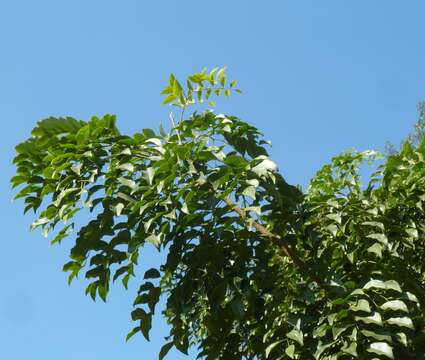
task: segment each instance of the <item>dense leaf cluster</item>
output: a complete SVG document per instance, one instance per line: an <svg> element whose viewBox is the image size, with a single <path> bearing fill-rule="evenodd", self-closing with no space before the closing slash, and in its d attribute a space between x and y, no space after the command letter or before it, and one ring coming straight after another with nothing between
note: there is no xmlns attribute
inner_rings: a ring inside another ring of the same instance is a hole
<svg viewBox="0 0 425 360"><path fill-rule="evenodd" d="M425 351L424 205L425 199L425 142L406 142L400 151L385 159L365 186L360 184L359 168L364 162L378 159L375 152L348 152L336 157L316 174L306 192L287 184L267 152L267 145L256 128L232 116L217 115L209 110L174 124L170 132L147 129L132 136L120 135L112 115L81 122L71 118L50 118L39 122L28 140L18 145L15 160L17 174L12 180L13 186L21 186L16 198L24 198L25 211L34 210L39 217L31 226L55 234L52 243L58 243L74 229L74 214L87 207L94 218L78 230L68 263L64 265L70 281L82 271L89 281L86 292L93 298L106 299L111 282L120 279L125 287L135 275L140 249L150 243L168 255L160 267L145 270L131 316L136 325L127 338L140 332L148 339L156 306L162 295L167 300L163 313L170 325L170 333L160 355L161 360L173 346L185 353L193 344L199 348L198 357L208 359L255 359L420 358ZM215 76L204 72L190 81L221 83ZM165 93L168 97L178 91L180 85L173 76ZM171 99L186 107L190 89Z"/></svg>

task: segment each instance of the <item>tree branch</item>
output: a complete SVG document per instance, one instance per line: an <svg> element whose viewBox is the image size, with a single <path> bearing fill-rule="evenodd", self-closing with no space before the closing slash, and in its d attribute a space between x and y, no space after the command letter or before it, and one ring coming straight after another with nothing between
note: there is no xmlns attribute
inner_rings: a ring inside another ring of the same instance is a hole
<svg viewBox="0 0 425 360"><path fill-rule="evenodd" d="M234 210L245 222L248 222L253 225L260 234L271 241L274 244L279 247L281 252L286 256L288 256L297 267L312 280L316 283L323 288L326 288L326 285L323 280L316 275L299 257L296 252L292 249L285 243L281 241L280 237L272 233L262 225L257 222L251 218L249 218L246 211L235 204L233 202L228 196L224 200L228 206Z"/></svg>

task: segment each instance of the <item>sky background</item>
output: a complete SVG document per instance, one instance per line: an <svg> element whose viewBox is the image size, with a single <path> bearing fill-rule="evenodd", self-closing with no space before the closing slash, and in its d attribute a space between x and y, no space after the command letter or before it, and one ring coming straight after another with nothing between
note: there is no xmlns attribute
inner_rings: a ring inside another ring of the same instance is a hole
<svg viewBox="0 0 425 360"><path fill-rule="evenodd" d="M13 202L9 182L14 170L11 164L15 145L26 138L36 121L49 116L69 115L81 119L108 113L116 114L122 133L132 133L167 121L169 108L162 107L159 93L172 71L181 78L204 67L229 66L229 77L237 79L245 94L218 103L217 111L236 115L260 128L273 145L272 156L289 182L306 186L312 175L334 155L348 148L382 150L387 140L397 145L410 132L417 117L416 103L425 97L424 1L305 1L174 1L108 0L38 1L0 0L0 64L1 170L0 217L2 232L0 277L0 357L10 360L45 359L77 360L96 359L156 359L168 327L159 317L155 322L150 344L138 335L126 344L123 338L131 328L130 313L137 283L127 292L118 284L114 286L107 303L95 302L84 296L84 281L77 281L69 287L61 267L66 260L71 238L61 246L52 248L39 232L28 232L32 217L22 215L23 206L19 201ZM142 253L143 267L157 264L163 258L150 248ZM172 351L168 360L195 359L194 351L187 357Z"/></svg>

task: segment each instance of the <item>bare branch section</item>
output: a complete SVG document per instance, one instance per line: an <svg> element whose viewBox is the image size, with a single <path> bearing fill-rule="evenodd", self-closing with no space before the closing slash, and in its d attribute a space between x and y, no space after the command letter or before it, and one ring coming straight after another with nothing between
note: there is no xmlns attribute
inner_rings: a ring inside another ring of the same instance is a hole
<svg viewBox="0 0 425 360"><path fill-rule="evenodd" d="M295 251L288 246L288 244L282 242L280 238L276 235L272 233L262 225L250 218L248 216L246 211L238 206L227 196L224 200L228 206L234 210L243 220L252 224L261 235L268 239L274 244L279 247L284 256L288 256L297 267L312 280L322 287L326 287L326 284L315 274L312 271L299 257Z"/></svg>

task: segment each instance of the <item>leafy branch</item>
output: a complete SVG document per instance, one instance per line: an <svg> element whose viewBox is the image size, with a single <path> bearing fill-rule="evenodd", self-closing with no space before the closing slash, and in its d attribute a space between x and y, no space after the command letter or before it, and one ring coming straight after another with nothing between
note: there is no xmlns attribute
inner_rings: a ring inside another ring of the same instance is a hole
<svg viewBox="0 0 425 360"><path fill-rule="evenodd" d="M215 68L208 73L205 67L201 72L195 73L189 76L186 81L186 90L183 87L173 74L170 75L168 85L160 93L166 96L162 104L169 104L183 108L183 109L190 105L207 102L209 106L215 107L216 105L214 101L210 100L211 95L214 95L218 97L222 95L229 97L233 91L241 94L241 89L234 88L236 81L234 80L229 81L226 74L226 68Z"/></svg>

